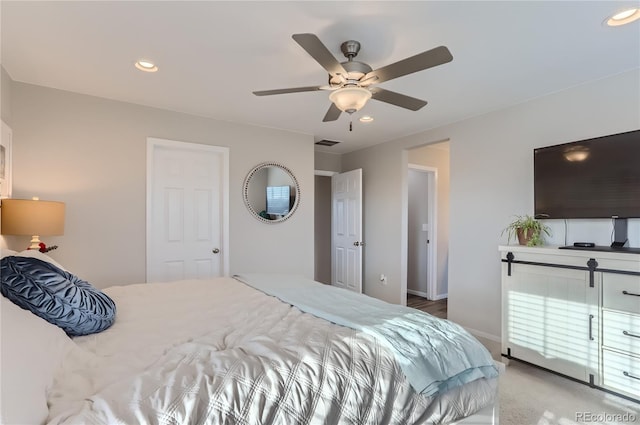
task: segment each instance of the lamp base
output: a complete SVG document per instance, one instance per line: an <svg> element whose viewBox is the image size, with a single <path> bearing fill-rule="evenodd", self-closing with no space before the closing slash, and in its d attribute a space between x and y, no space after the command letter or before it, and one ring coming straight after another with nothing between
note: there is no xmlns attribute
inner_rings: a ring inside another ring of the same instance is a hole
<svg viewBox="0 0 640 425"><path fill-rule="evenodd" d="M40 244L41 242L38 235L33 235L31 241L30 240L31 245L27 248L30 250L40 250Z"/></svg>

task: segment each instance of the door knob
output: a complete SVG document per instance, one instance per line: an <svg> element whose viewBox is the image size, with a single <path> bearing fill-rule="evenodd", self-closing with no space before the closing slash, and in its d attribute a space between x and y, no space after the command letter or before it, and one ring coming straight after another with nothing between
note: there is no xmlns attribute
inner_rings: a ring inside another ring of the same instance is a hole
<svg viewBox="0 0 640 425"><path fill-rule="evenodd" d="M364 246L365 244L366 243L362 242L357 241L352 244L357 247L360 246Z"/></svg>
<svg viewBox="0 0 640 425"><path fill-rule="evenodd" d="M214 254L218 254L220 251L218 248L214 248L212 251Z"/></svg>

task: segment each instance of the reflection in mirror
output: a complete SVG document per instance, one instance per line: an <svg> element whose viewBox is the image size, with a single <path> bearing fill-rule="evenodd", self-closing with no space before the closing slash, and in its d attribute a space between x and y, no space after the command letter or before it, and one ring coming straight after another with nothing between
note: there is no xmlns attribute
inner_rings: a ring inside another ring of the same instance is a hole
<svg viewBox="0 0 640 425"><path fill-rule="evenodd" d="M245 204L253 215L258 219L270 223L276 223L286 220L293 214L299 203L300 191L296 178L288 168L276 163L263 163L251 170L245 180L243 191Z"/></svg>

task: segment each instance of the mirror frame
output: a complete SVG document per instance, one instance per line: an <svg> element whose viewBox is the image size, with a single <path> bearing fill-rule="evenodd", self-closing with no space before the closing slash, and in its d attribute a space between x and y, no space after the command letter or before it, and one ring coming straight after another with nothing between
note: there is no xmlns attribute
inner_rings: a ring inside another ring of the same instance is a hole
<svg viewBox="0 0 640 425"><path fill-rule="evenodd" d="M275 224L283 222L289 219L296 211L300 203L301 192L298 181L290 169L280 163L272 162L264 162L254 167L247 175L244 181L243 188L243 198L245 205L253 217L262 222L270 224ZM287 215L274 220L269 220L262 217L253 207L250 203L248 194L249 192L249 185L254 174L263 169L269 167L277 167L284 171L290 177L293 182L295 197L293 205Z"/></svg>

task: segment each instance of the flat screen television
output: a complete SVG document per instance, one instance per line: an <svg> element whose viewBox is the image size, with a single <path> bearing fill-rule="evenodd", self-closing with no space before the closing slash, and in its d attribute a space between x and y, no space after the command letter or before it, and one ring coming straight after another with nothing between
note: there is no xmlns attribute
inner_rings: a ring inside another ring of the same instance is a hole
<svg viewBox="0 0 640 425"><path fill-rule="evenodd" d="M285 215L289 212L290 204L290 186L287 185L283 186L267 186L266 191L266 210L267 214L281 215Z"/></svg>
<svg viewBox="0 0 640 425"><path fill-rule="evenodd" d="M540 218L640 218L640 130L628 132L541 148L534 149L534 214Z"/></svg>

